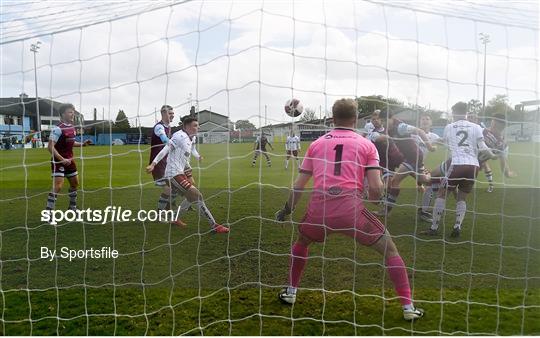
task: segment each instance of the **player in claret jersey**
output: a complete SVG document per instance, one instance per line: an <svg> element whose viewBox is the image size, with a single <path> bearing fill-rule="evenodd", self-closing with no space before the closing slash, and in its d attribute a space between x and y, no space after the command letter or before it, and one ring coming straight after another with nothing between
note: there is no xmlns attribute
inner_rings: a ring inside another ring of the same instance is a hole
<svg viewBox="0 0 540 338"><path fill-rule="evenodd" d="M517 176L516 173L511 170L508 160L508 152L509 148L505 141L504 130L506 127L506 120L504 114L495 114L491 120L490 126L483 129L483 133L486 144L492 149L499 159L501 172L508 178L512 178ZM488 192L493 192L494 189L492 171L487 161L481 164L481 168L483 167L487 179L489 184Z"/></svg>
<svg viewBox="0 0 540 338"><path fill-rule="evenodd" d="M380 118L380 110L375 110L371 116L371 126L366 136L366 138L374 143L378 152L380 161L380 165L383 169L382 177L383 179L383 183L387 184L388 181L399 167L404 160L404 157L399 150L392 139L385 133L385 129Z"/></svg>
<svg viewBox="0 0 540 338"><path fill-rule="evenodd" d="M77 204L78 174L76 164L73 158L73 147L79 147L88 145L92 142L89 139L82 143L76 141L76 130L74 124L75 112L75 108L71 103L63 104L59 107L60 123L54 127L51 133L48 144L48 149L52 156L51 163L51 167L53 179L53 191L48 194L46 209L50 210L54 210L58 192L62 189L64 182L64 178L67 178L70 184L69 193L69 210L76 210Z"/></svg>
<svg viewBox="0 0 540 338"><path fill-rule="evenodd" d="M153 161L157 155L169 141L171 134L171 124L174 118L174 109L169 105L163 105L161 108L161 120L154 125L151 136L151 146L149 164ZM152 172L153 179L156 186L162 187L162 192L158 201L158 210L165 210L170 208L176 198L176 194L172 193L170 187L166 184L166 180L164 177L165 170L167 162L167 156L163 160L158 163Z"/></svg>
<svg viewBox="0 0 540 338"><path fill-rule="evenodd" d="M264 155L266 159L268 168L269 167L271 167L271 161L267 153L266 145L267 146L268 145L273 151L273 147L264 133L263 131L260 136L258 136L255 142L254 147L254 156L252 162L252 167L254 167L257 159L260 154Z"/></svg>
<svg viewBox="0 0 540 338"><path fill-rule="evenodd" d="M403 155L404 159L395 174L390 180L388 186L388 191L383 209L379 214L382 215L388 215L392 208L395 204L400 193L400 186L402 181L408 176L413 176L416 180L418 184L425 184L430 183L430 178L429 173L425 171L423 160L424 156L413 136L418 135L425 145L428 151L434 151L436 148L430 142L426 134L422 129L409 125L394 117L392 112L387 109L381 112L380 116L384 126L386 126L386 132L393 140L397 147Z"/></svg>
<svg viewBox="0 0 540 338"><path fill-rule="evenodd" d="M395 245L385 227L377 218L364 207L362 198L364 175L367 175L369 190L369 200L379 201L382 191L382 182L380 176L379 158L375 145L354 131L357 119L357 102L352 99L340 99L334 103L332 110L335 129L319 138L309 146L293 189L284 207L276 213L276 219L281 222L291 213L300 199L304 188L312 176L313 188L306 214L299 228L298 238L292 247L289 274L289 286L279 293L279 300L289 304L295 303L297 290L307 261L309 246L314 242L324 242L327 235L335 233L350 236L362 245L369 246L385 257L386 268L402 304L404 320L414 320L423 316L423 310L415 308L412 302L406 267Z"/></svg>

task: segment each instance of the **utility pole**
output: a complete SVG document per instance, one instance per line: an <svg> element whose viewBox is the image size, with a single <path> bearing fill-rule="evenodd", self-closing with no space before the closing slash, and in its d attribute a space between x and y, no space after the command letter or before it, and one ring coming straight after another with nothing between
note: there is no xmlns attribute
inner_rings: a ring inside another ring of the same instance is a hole
<svg viewBox="0 0 540 338"><path fill-rule="evenodd" d="M41 134L41 123L40 114L39 103L38 90L37 69L36 54L38 53L40 46L41 42L37 41L36 43L32 44L31 43L30 51L33 52L34 71L35 81L35 90L36 112L36 130L38 137L38 141L42 141Z"/></svg>
<svg viewBox="0 0 540 338"><path fill-rule="evenodd" d="M486 83L486 71L487 51L487 45L490 41L490 37L489 35L484 33L480 33L480 41L481 39L483 46L484 44L484 51L483 80L483 98L482 102L483 106L482 105L483 110L482 111L483 117L485 117L485 109Z"/></svg>

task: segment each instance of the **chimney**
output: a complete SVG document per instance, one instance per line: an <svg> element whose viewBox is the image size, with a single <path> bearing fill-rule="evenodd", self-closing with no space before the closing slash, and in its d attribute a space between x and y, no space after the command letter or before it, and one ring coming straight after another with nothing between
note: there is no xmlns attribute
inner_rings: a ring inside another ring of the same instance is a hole
<svg viewBox="0 0 540 338"><path fill-rule="evenodd" d="M93 109L94 117L94 121L98 120L97 119L97 108L95 108Z"/></svg>

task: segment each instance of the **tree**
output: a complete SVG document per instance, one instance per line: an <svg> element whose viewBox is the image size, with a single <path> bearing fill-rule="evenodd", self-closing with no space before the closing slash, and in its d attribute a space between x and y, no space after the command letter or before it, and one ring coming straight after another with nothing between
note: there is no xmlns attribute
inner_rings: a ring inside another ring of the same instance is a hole
<svg viewBox="0 0 540 338"><path fill-rule="evenodd" d="M361 116L367 116L375 110L380 109L380 110L385 109L388 107L393 111L398 110L405 107L403 103L397 99L393 98L387 98L381 95L371 95L369 96L365 96L357 97L356 100L358 104L358 110Z"/></svg>
<svg viewBox="0 0 540 338"><path fill-rule="evenodd" d="M508 121L524 121L524 113L521 111L516 111L510 106L509 101L507 95L503 94L498 94L490 100L486 106L485 113L486 116L492 116L495 114L504 114Z"/></svg>
<svg viewBox="0 0 540 338"><path fill-rule="evenodd" d="M471 99L468 103L469 108L469 112L473 113L479 116L482 114L482 104L479 100L473 99Z"/></svg>
<svg viewBox="0 0 540 338"><path fill-rule="evenodd" d="M119 110L119 111L116 118L114 126L119 129L128 129L131 127L128 119L123 110Z"/></svg>
<svg viewBox="0 0 540 338"><path fill-rule="evenodd" d="M513 109L508 103L508 99L507 95L502 94L498 94L490 100L488 102L486 106L485 111L487 116L491 116L498 113L501 114L510 114L513 110Z"/></svg>
<svg viewBox="0 0 540 338"><path fill-rule="evenodd" d="M238 130L254 130L256 129L255 125L248 120L237 120L235 124L235 129Z"/></svg>
<svg viewBox="0 0 540 338"><path fill-rule="evenodd" d="M305 122L312 121L317 119L317 115L315 110L311 108L307 108L307 106L304 110L304 112L300 119L300 121Z"/></svg>

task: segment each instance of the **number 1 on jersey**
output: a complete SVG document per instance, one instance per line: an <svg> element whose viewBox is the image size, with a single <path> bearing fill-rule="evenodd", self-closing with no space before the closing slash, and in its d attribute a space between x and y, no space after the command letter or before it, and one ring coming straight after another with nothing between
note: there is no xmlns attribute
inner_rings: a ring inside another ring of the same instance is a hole
<svg viewBox="0 0 540 338"><path fill-rule="evenodd" d="M338 144L334 147L335 153L336 151L335 158L334 175L336 176L340 176L341 174L341 163L343 151L343 144Z"/></svg>

